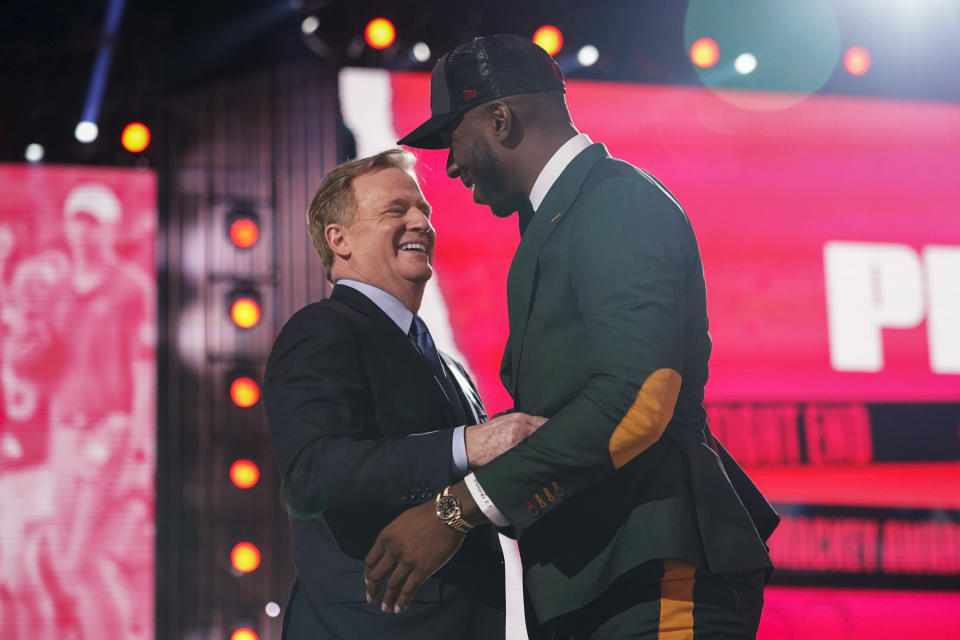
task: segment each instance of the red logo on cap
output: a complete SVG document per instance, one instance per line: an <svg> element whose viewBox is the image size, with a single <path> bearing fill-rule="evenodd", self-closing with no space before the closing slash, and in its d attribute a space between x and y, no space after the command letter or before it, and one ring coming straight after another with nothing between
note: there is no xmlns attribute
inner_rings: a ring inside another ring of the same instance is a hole
<svg viewBox="0 0 960 640"><path fill-rule="evenodd" d="M470 89L463 89L462 93L465 100L471 100L477 96L477 91Z"/></svg>
<svg viewBox="0 0 960 640"><path fill-rule="evenodd" d="M563 80L562 76L562 72L559 64L555 61L553 61L552 66L554 73L558 80L562 82Z"/></svg>

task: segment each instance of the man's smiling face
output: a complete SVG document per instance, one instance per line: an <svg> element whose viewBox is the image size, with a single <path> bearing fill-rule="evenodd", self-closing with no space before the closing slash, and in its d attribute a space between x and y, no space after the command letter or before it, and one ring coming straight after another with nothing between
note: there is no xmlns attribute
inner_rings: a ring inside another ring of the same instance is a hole
<svg viewBox="0 0 960 640"><path fill-rule="evenodd" d="M484 105L469 111L457 122L440 135L449 148L446 171L449 178L458 178L472 191L474 202L489 206L494 215L501 217L508 217L518 209L518 199L525 195L512 193L506 167L494 152L493 142L486 135L490 124L488 112Z"/></svg>
<svg viewBox="0 0 960 640"><path fill-rule="evenodd" d="M342 231L349 244L351 276L404 299L402 293L412 288L423 288L432 275L432 261L435 243L435 232L429 220L431 209L414 178L402 169L392 167L356 177L351 184L356 207L352 221Z"/></svg>

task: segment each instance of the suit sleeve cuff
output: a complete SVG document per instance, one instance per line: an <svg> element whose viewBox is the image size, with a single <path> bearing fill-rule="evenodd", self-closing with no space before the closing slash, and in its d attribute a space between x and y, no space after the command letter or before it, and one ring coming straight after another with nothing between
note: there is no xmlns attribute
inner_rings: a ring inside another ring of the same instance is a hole
<svg viewBox="0 0 960 640"><path fill-rule="evenodd" d="M461 425L455 429L452 438L452 455L454 464L458 472L461 478L468 472L468 461L465 443L465 426Z"/></svg>
<svg viewBox="0 0 960 640"><path fill-rule="evenodd" d="M509 522L488 496L473 473L470 473L465 476L464 481L471 495L486 518L497 527L504 527L509 526Z"/></svg>

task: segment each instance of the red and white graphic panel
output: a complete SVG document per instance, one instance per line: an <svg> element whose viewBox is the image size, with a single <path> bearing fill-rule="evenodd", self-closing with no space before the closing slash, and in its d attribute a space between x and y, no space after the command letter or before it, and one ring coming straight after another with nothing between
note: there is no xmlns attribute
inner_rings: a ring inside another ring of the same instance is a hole
<svg viewBox="0 0 960 640"><path fill-rule="evenodd" d="M154 544L156 279L153 271L156 218L156 179L151 171L48 166L0 165L0 458L0 630L5 638L28 640L96 638L153 639L154 629Z"/></svg>

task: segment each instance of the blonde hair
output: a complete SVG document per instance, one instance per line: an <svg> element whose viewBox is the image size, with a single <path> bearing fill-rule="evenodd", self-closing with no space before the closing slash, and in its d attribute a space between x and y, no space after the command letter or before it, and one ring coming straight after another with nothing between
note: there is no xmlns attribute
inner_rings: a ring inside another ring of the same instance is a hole
<svg viewBox="0 0 960 640"><path fill-rule="evenodd" d="M334 223L348 226L352 221L356 207L352 186L353 181L356 177L388 168L398 168L409 173L415 178L414 168L417 158L411 153L401 149L391 149L369 157L356 159L337 166L324 177L307 211L306 219L311 238L329 279L334 259L334 254L326 239L324 231L327 225Z"/></svg>

